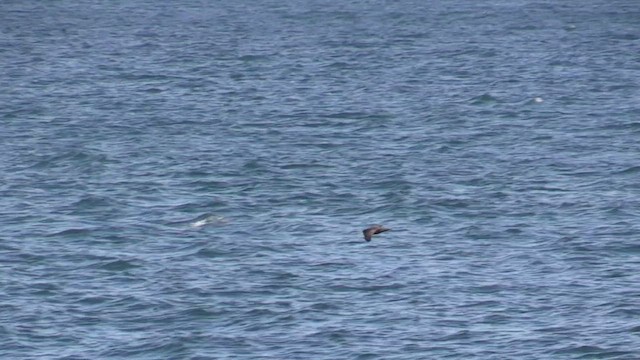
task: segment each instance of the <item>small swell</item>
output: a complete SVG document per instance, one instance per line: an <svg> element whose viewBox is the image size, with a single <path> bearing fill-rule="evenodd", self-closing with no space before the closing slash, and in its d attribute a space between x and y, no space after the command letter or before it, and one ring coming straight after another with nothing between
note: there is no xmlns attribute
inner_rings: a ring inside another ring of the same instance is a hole
<svg viewBox="0 0 640 360"><path fill-rule="evenodd" d="M79 228L70 228L72 229L68 229L50 234L47 236L54 237L58 236L65 237L76 237L87 236L91 233L91 229Z"/></svg>
<svg viewBox="0 0 640 360"><path fill-rule="evenodd" d="M135 264L132 262L124 260L115 260L117 261L112 261L102 265L99 267L105 270L114 271L122 271L129 270L131 269L140 267L141 266Z"/></svg>
<svg viewBox="0 0 640 360"><path fill-rule="evenodd" d="M640 166L632 166L617 172L614 174L627 175L628 175L640 173Z"/></svg>
<svg viewBox="0 0 640 360"><path fill-rule="evenodd" d="M475 105L483 105L497 103L499 99L493 96L488 93L486 93L479 96L470 99L470 104Z"/></svg>

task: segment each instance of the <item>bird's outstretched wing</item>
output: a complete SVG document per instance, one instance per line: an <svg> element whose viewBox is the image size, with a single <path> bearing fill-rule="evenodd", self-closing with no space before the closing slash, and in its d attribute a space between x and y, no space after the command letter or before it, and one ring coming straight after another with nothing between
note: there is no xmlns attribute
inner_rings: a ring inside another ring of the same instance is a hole
<svg viewBox="0 0 640 360"><path fill-rule="evenodd" d="M370 228L363 230L364 238L367 241L371 241L373 235L375 234L376 228Z"/></svg>

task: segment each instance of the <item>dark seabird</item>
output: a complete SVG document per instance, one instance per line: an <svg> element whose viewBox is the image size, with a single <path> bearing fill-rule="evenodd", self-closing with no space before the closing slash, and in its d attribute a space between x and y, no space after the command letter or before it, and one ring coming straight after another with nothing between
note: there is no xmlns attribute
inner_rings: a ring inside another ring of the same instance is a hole
<svg viewBox="0 0 640 360"><path fill-rule="evenodd" d="M381 233L386 231L391 230L391 229L383 227L382 225L373 225L373 226L364 230L363 231L364 237L366 241L371 241L373 235Z"/></svg>

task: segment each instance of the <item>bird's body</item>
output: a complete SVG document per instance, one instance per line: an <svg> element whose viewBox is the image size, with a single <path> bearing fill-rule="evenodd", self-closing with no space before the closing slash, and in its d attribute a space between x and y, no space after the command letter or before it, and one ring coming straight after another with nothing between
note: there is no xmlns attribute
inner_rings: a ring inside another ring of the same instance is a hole
<svg viewBox="0 0 640 360"><path fill-rule="evenodd" d="M367 242L371 240L373 235L381 233L386 231L391 230L391 229L383 227L382 225L374 225L364 230L363 231L364 237Z"/></svg>

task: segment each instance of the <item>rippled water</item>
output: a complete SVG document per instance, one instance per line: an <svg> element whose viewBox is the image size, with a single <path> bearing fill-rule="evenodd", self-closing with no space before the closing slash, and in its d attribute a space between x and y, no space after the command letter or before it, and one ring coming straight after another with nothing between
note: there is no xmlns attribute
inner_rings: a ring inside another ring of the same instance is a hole
<svg viewBox="0 0 640 360"><path fill-rule="evenodd" d="M640 359L640 251L638 217L640 213L640 8L636 1L334 1L236 1L232 2L72 1L51 2L4 1L0 6L0 274L0 357L10 359L598 359ZM364 243L360 230L378 222L394 229Z"/></svg>

